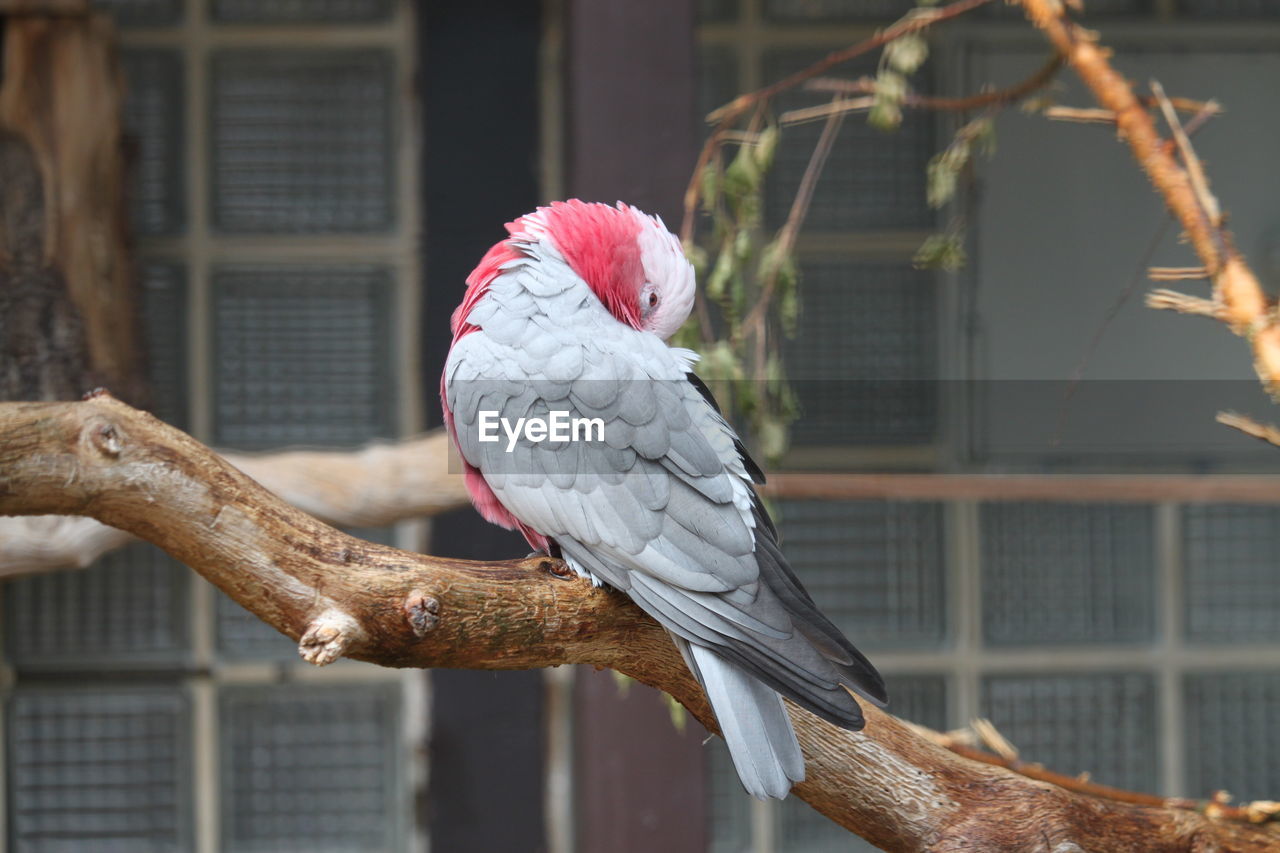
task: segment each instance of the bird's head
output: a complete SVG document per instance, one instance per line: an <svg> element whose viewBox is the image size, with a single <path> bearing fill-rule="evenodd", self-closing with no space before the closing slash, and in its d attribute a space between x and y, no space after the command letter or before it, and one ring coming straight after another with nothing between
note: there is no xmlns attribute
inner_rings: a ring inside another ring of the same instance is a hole
<svg viewBox="0 0 1280 853"><path fill-rule="evenodd" d="M621 202L615 206L571 200L553 203L506 225L511 237L494 247L468 281L474 289L484 279L487 268L496 274L502 263L518 255L520 243L549 242L617 320L639 330L650 331L665 341L681 327L692 309L695 292L695 278L692 266L685 257L678 238L667 230L662 221Z"/></svg>

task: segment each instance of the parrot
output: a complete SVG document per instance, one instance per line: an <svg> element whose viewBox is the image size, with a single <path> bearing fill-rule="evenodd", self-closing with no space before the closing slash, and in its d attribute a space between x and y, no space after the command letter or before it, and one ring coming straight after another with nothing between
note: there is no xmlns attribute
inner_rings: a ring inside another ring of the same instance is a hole
<svg viewBox="0 0 1280 853"><path fill-rule="evenodd" d="M740 782L757 799L781 799L805 777L804 760L782 696L845 730L861 730L865 716L855 696L884 708L888 700L883 680L873 665L818 608L780 550L778 532L755 488L765 478L694 368L698 354L666 343L688 318L695 299L695 273L678 240L657 218L619 201L616 205L575 200L552 202L505 225L508 236L489 249L466 280L466 292L451 319L452 341L440 383L445 423L461 457L467 490L477 511L488 521L520 532L536 552L560 558L578 575L621 592L664 627L706 694Z"/></svg>

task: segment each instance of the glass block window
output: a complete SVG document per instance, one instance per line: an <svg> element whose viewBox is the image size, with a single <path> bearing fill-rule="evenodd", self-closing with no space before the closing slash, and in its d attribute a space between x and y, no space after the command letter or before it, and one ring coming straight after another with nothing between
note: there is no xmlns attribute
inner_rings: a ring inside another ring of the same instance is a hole
<svg viewBox="0 0 1280 853"><path fill-rule="evenodd" d="M186 143L184 128L185 95L183 84L184 63L179 51L170 49L129 49L122 52L121 58L126 84L124 123L129 154L131 220L135 233L147 236L177 234L184 230L186 204L184 154Z"/></svg>
<svg viewBox="0 0 1280 853"><path fill-rule="evenodd" d="M214 271L213 296L216 373L215 402L215 441L238 447L277 447L295 444L350 445L391 434L395 420L395 403L387 394L394 380L391 370L391 278L389 270L376 267L259 267L233 266Z"/></svg>
<svg viewBox="0 0 1280 853"><path fill-rule="evenodd" d="M872 21L896 20L916 6L915 0L764 0L764 12L766 19L779 22L825 22L874 20Z"/></svg>
<svg viewBox="0 0 1280 853"><path fill-rule="evenodd" d="M152 396L152 412L162 420L185 430L188 425L188 392L187 319L188 307L185 265L153 262L144 264L141 269L143 321L145 327L148 367Z"/></svg>
<svg viewBox="0 0 1280 853"><path fill-rule="evenodd" d="M414 67L413 4L405 0L101 0L95 5L118 19L128 208L153 413L214 447L275 449L298 444L347 447L415 429L415 416L397 404L423 385L414 365L417 347L397 334L399 307L416 304L415 256L421 236L417 146L416 93L395 71ZM0 581L0 723L7 813L0 820L0 848L21 853L346 853L409 850L410 776L420 777L424 760L416 724L401 726L402 684L417 685L423 674L341 662L322 687L292 685L297 673L310 670L292 643L149 544L113 550L89 568ZM365 531L355 535L389 543L392 530Z"/></svg>
<svg viewBox="0 0 1280 853"><path fill-rule="evenodd" d="M715 23L729 21L737 17L738 11L738 0L697 0L697 18L699 23Z"/></svg>
<svg viewBox="0 0 1280 853"><path fill-rule="evenodd" d="M185 661L189 651L188 620L185 612L189 570L152 545L139 543L108 553L87 569L57 572L19 579L6 585L4 599L5 655L19 669L110 667L114 669L175 665Z"/></svg>
<svg viewBox="0 0 1280 853"><path fill-rule="evenodd" d="M890 698L889 711L895 716L942 732L950 727L949 720L951 716L948 710L948 688L946 675L889 675L885 678Z"/></svg>
<svg viewBox="0 0 1280 853"><path fill-rule="evenodd" d="M1205 642L1280 642L1280 508L1267 506L1229 505L1186 506L1183 511L1183 550L1187 638Z"/></svg>
<svg viewBox="0 0 1280 853"><path fill-rule="evenodd" d="M220 700L223 849L231 853L247 851L351 851L395 853L401 849L404 803L396 786L398 714L398 691L391 685L348 684L339 686L270 688L226 687Z"/></svg>
<svg viewBox="0 0 1280 853"><path fill-rule="evenodd" d="M1280 672L1205 673L1189 675L1184 684L1186 751L1188 771L1187 794L1197 797L1206 797L1218 790L1228 789L1237 803L1257 799L1274 799L1280 787L1280 740L1275 735L1280 729Z"/></svg>
<svg viewBox="0 0 1280 853"><path fill-rule="evenodd" d="M1152 640L1155 633L1154 547L1151 509L1144 506L1031 503L985 504L981 510L983 633L988 643L1007 646L1135 642Z"/></svg>
<svg viewBox="0 0 1280 853"><path fill-rule="evenodd" d="M216 591L215 599L216 641L219 655L228 660L265 660L292 661L298 658L297 644L288 637L250 613L221 591Z"/></svg>
<svg viewBox="0 0 1280 853"><path fill-rule="evenodd" d="M365 23L385 20L390 17L393 6L392 0L212 0L212 14L215 21L241 23Z"/></svg>
<svg viewBox="0 0 1280 853"><path fill-rule="evenodd" d="M96 9L108 12L119 25L130 27L166 26L179 23L183 17L183 0L92 0L92 4Z"/></svg>
<svg viewBox="0 0 1280 853"><path fill-rule="evenodd" d="M844 263L815 261L804 264L801 285L801 315L796 336L785 343L785 365L803 414L792 426L792 441L798 446L815 445L925 444L935 439L938 422L938 394L936 355L937 326L934 277L902 263Z"/></svg>
<svg viewBox="0 0 1280 853"><path fill-rule="evenodd" d="M218 229L232 233L322 233L383 231L393 224L393 185L391 138L392 75L389 54L376 50L270 50L221 51L213 56L210 100L211 120L212 217Z"/></svg>
<svg viewBox="0 0 1280 853"><path fill-rule="evenodd" d="M9 787L9 847L17 853L32 851L92 851L96 853L135 853L145 851L182 853L191 849L189 714L186 698L177 689L21 689L14 693L7 707L6 783Z"/></svg>
<svg viewBox="0 0 1280 853"><path fill-rule="evenodd" d="M901 128L889 133L870 127L862 114L847 116L815 191L806 222L808 231L850 230L927 229L934 227L934 213L927 208L925 193L925 168L936 147L934 117L920 111L905 111ZM783 128L766 195L766 221L774 229L785 221L796 192L824 123L811 122ZM831 50L778 50L767 53L763 62L763 80L776 81L824 57ZM778 97L777 111L830 102L830 94L794 90ZM834 69L831 75L853 79L875 71L875 56L856 60ZM928 66L910 80L917 91L929 91Z"/></svg>
<svg viewBox="0 0 1280 853"><path fill-rule="evenodd" d="M943 556L943 517L940 505L929 503L898 503L875 501L786 501L780 511L784 551L802 582L826 615L860 647L913 647L941 645L946 634L945 560Z"/></svg>
<svg viewBox="0 0 1280 853"><path fill-rule="evenodd" d="M1003 675L986 677L982 686L982 711L1019 750L1020 757L1067 774L1089 773L1092 779L1103 784L1143 791L1153 790L1158 783L1157 734L1154 678L1145 673L1095 673L1074 675Z"/></svg>
<svg viewBox="0 0 1280 853"><path fill-rule="evenodd" d="M738 74L737 60L733 52L726 49L708 49L699 53L699 70L697 116L700 125L709 112L730 100L738 94L737 86Z"/></svg>

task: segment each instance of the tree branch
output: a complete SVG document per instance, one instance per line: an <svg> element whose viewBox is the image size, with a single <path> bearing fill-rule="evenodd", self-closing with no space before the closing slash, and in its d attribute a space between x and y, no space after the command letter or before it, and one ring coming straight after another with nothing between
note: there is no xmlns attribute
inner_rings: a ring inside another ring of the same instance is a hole
<svg viewBox="0 0 1280 853"><path fill-rule="evenodd" d="M412 518L427 517L469 504L463 478L449 473L452 449L445 431L438 430L396 443L380 442L352 451L289 451L255 454L223 454L223 459L258 481L277 496L328 523L343 527L377 527ZM87 517L59 516L0 517L0 578L89 566L104 554L134 540L130 534Z"/></svg>
<svg viewBox="0 0 1280 853"><path fill-rule="evenodd" d="M562 563L545 558L483 563L414 554L348 537L287 504L191 437L102 393L82 403L0 403L0 514L84 514L152 541L197 571L246 608L296 641L304 658L322 665L342 655L386 666L518 669L580 663L612 668L671 694L711 731L717 730L704 697L663 630L623 596L568 575ZM1135 806L1076 794L996 767L961 758L870 706L864 732L848 733L793 707L789 708L807 761L807 779L794 792L836 822L887 850L1196 850L1265 851L1280 843L1276 828L1215 821L1193 811Z"/></svg>
<svg viewBox="0 0 1280 853"><path fill-rule="evenodd" d="M1213 281L1215 302L1222 305L1218 317L1236 333L1247 338L1252 348L1256 372L1270 394L1280 397L1280 326L1275 323L1274 311L1258 280L1234 244L1230 231L1222 226L1216 203L1205 205L1206 186L1191 177L1201 168L1189 144L1177 146L1187 159L1184 167L1174 155L1174 147L1165 144L1150 113L1124 77L1113 69L1108 59L1109 51L1097 44L1097 36L1065 18L1065 4L1055 0L1019 0L1028 18L1064 56L1101 105L1112 112L1117 127L1137 161L1182 227Z"/></svg>

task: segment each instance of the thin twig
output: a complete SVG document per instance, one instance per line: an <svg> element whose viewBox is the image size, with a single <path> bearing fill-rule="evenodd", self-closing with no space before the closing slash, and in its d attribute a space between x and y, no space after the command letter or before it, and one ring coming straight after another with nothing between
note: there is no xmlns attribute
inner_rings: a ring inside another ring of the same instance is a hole
<svg viewBox="0 0 1280 853"><path fill-rule="evenodd" d="M1047 119L1085 123L1113 124L1115 120L1115 113L1110 110L1098 108L1078 108L1062 106L1050 106L1043 110L1043 114Z"/></svg>
<svg viewBox="0 0 1280 853"><path fill-rule="evenodd" d="M959 16L987 4L991 0L959 0L949 5L938 9L914 9L895 24L858 44L833 52L821 60L774 83L753 92L740 95L732 101L707 115L708 122L717 122L728 116L741 115L751 106L816 77L833 67L884 45L904 35L924 29L938 22Z"/></svg>
<svg viewBox="0 0 1280 853"><path fill-rule="evenodd" d="M1193 296L1162 288L1151 291L1145 299L1146 306L1156 310L1170 310L1184 314L1209 317L1215 319L1221 319L1221 307L1216 301Z"/></svg>
<svg viewBox="0 0 1280 853"><path fill-rule="evenodd" d="M970 111L991 106L1003 106L1018 101L1049 84L1062 65L1062 57L1056 53L1036 72L1017 84L1003 89L961 97L943 97L908 94L903 102L904 106L943 111ZM867 76L855 81L846 81L830 78L817 78L806 84L805 88L849 94L875 93L875 81ZM783 115L784 123L787 116L803 111L798 110ZM830 110L834 105L822 105L821 109Z"/></svg>
<svg viewBox="0 0 1280 853"><path fill-rule="evenodd" d="M1147 275L1150 280L1157 281L1203 280L1209 277L1208 270L1202 266L1190 267L1158 267L1152 266L1147 271Z"/></svg>
<svg viewBox="0 0 1280 853"><path fill-rule="evenodd" d="M1246 434L1275 446L1280 446L1280 428L1270 425L1263 424L1247 416L1232 412L1220 412L1216 417L1216 421L1220 423L1238 430Z"/></svg>
<svg viewBox="0 0 1280 853"><path fill-rule="evenodd" d="M790 126L826 118L836 114L844 114L872 109L876 102L876 98L872 96L834 100L829 103L796 109L782 113L778 120L781 125ZM909 105L910 96L903 99L903 105Z"/></svg>
<svg viewBox="0 0 1280 853"><path fill-rule="evenodd" d="M883 46L901 36L925 29L936 23L956 17L987 4L992 0L959 0L940 9L914 10L898 22L873 36L849 47L832 53L810 66L768 86L742 95L708 115L707 120L715 124L700 153L686 190L684 200L684 218L681 230L681 239L687 242L692 239L701 174L719 144L719 138L729 125L754 106L765 103L778 94L820 75L833 67Z"/></svg>
<svg viewBox="0 0 1280 853"><path fill-rule="evenodd" d="M777 234L774 256L779 261L768 270L758 299L741 325L742 330L754 334L756 370L756 376L762 378L765 372L766 310L776 288L780 262L791 255L800 229L809 210L818 180L833 148L845 113L835 112L830 115L814 148L799 185L786 221ZM836 104L845 99L838 94L831 103Z"/></svg>
<svg viewBox="0 0 1280 853"><path fill-rule="evenodd" d="M1077 108L1057 105L1047 107L1042 111L1045 116L1051 119L1089 123L1115 123L1115 114L1113 110L1097 108ZM1185 125L1186 134L1191 135L1210 119L1223 113L1222 106L1213 100L1203 102L1186 98L1174 97L1167 100L1178 111L1194 113L1193 119ZM1140 102L1148 106L1158 106L1158 100L1154 98L1139 98Z"/></svg>
<svg viewBox="0 0 1280 853"><path fill-rule="evenodd" d="M1202 164L1195 152L1174 108L1160 83L1153 79L1150 86L1176 142L1184 164L1198 199L1210 221L1216 228L1221 226L1221 213L1218 201L1209 189L1208 180L1204 172Z"/></svg>
<svg viewBox="0 0 1280 853"><path fill-rule="evenodd" d="M1083 380L1085 372L1107 331L1120 312L1137 291L1142 279L1142 272L1149 264L1155 253L1167 234L1171 220L1166 216L1145 249L1141 258L1128 283L1110 307L1107 313L1093 334L1080 361L1075 368L1064 392L1057 425L1052 441L1053 445L1060 443L1069 412L1070 403Z"/></svg>

